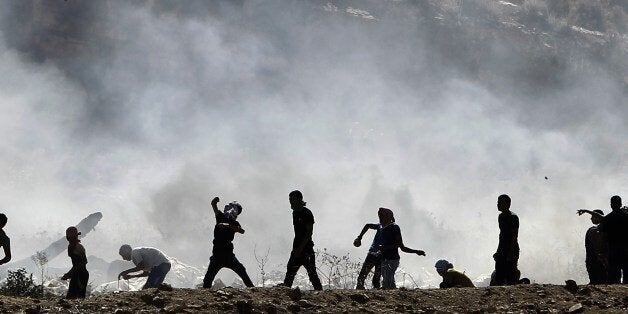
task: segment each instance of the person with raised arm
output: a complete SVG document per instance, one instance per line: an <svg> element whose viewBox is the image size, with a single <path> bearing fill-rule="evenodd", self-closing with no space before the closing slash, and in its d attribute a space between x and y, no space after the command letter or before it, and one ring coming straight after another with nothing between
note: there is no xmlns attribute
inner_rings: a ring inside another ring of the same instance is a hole
<svg viewBox="0 0 628 314"><path fill-rule="evenodd" d="M582 209L577 211L578 215L582 215L586 213L591 215L591 221L593 224L587 231L585 237L585 248L586 254L585 263L589 278L589 284L593 285L600 284L606 284L608 280L608 243L603 233L598 228L598 226L604 217L604 213L601 209L590 210Z"/></svg>

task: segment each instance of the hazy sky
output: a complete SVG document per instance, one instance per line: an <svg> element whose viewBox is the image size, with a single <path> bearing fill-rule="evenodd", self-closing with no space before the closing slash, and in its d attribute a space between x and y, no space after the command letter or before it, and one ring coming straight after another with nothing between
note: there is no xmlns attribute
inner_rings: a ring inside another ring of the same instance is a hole
<svg viewBox="0 0 628 314"><path fill-rule="evenodd" d="M504 86L490 86L470 77L429 43L430 33L411 12L404 19L374 14L374 20L348 14L346 1L324 9L324 2L262 1L231 6L193 0L185 4L166 2L6 2L0 6L4 21L0 26L0 133L4 135L0 145L0 209L10 217L6 230L12 241L15 258L26 257L62 235L64 230L96 210L105 215L94 232L83 241L88 253L113 261L120 245L153 246L189 264L204 266L210 255L214 220L208 202L218 195L222 205L237 199L245 208L239 219L246 233L235 237L236 254L255 278L257 274L252 248L270 249L272 268L284 269L293 236L288 194L293 189L301 190L315 216L314 245L363 260L372 235L366 236L360 249L350 245L364 223L377 221L377 207L392 207L407 246L426 250L427 258L403 254L401 263L411 274L432 271L436 259L447 258L473 278L492 272L498 232L496 201L498 194L509 193L520 220L521 271L535 281L559 283L570 277L585 283L584 234L591 221L574 213L578 208L608 208L610 195L627 196L628 107L624 88L603 70L587 75L570 70L577 66L562 59L567 68L556 89L535 96L517 85L524 62L498 44L486 48L489 56L476 66L504 76ZM60 258L53 263L65 266L70 261Z"/></svg>

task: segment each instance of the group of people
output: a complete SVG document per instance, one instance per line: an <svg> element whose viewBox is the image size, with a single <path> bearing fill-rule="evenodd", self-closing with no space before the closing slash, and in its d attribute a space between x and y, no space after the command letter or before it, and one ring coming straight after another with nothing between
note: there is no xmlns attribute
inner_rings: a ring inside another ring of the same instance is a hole
<svg viewBox="0 0 628 314"><path fill-rule="evenodd" d="M599 209L591 210L581 209L577 211L577 215L590 214L593 225L587 230L585 238L586 259L585 260L586 268L589 276L590 284L617 284L619 283L628 284L628 208L622 206L622 199L618 196L613 196L610 200L611 213L605 216L603 211Z"/></svg>
<svg viewBox="0 0 628 314"><path fill-rule="evenodd" d="M612 196L610 203L612 212L605 216L602 210L577 210L578 215L590 214L594 226L590 227L585 236L586 257L585 261L591 284L605 284L628 283L628 209L623 207L620 196ZM400 262L399 251L425 257L425 251L407 248L403 241L400 227L396 224L393 211L383 207L378 209L378 223L366 223L353 243L358 248L368 229L376 231L357 279L356 289L365 289L365 281L369 273L373 270L372 284L373 288L395 289L395 274ZM221 212L218 208L219 198L215 197L210 203L216 220L214 231L212 255L203 283L203 288L211 288L216 274L223 268L232 269L248 288L254 286L244 267L235 256L233 242L236 233L245 234L244 230L237 219L242 212L242 206L236 202L228 203ZM296 190L289 193L289 201L292 211L294 238L284 280L281 285L291 287L298 271L303 265L314 289L319 291L323 288L316 269L314 246L312 239L314 220L311 210L307 208L300 191ZM509 195L499 195L497 202L499 231L499 241L497 251L493 256L496 270L492 273L490 285L510 285L530 282L526 279L520 279L521 274L518 269L519 249L518 239L519 221L517 215L510 210L511 200ZM160 250L150 247L133 248L125 243L119 250L119 254L125 260L130 261L136 266L119 273L118 278L148 277L143 288L159 287L172 267L169 258ZM89 276L86 254L79 238L80 233L75 226L67 227L68 254L73 266L61 279L70 280L67 298L85 298ZM443 259L436 262L435 267L438 274L443 277L440 288L463 287L474 287L473 283L465 274L454 269L452 263ZM0 213L0 246L4 248L5 257L0 260L0 265L11 261L10 240L3 229L7 222L7 216Z"/></svg>

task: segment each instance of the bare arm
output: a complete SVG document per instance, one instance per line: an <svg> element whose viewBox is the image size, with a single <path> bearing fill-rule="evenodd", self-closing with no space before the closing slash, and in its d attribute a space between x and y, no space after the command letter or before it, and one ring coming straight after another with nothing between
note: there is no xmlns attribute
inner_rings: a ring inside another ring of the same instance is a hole
<svg viewBox="0 0 628 314"><path fill-rule="evenodd" d="M141 263L134 268L128 269L120 273L118 277L118 281L122 276L122 278L127 279L135 277L141 277L146 276L149 274L148 273L144 271L143 263ZM136 272L140 272L138 271L143 271L143 273L139 275L128 275L128 274Z"/></svg>

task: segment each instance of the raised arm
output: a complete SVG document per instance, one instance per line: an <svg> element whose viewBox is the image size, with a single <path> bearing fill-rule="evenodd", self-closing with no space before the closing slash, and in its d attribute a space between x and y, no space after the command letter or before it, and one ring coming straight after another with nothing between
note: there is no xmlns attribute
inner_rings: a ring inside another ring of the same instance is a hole
<svg viewBox="0 0 628 314"><path fill-rule="evenodd" d="M360 233L354 241L354 246L359 247L361 244L361 240L363 235L370 229L377 229L379 225L375 224L365 224Z"/></svg>
<svg viewBox="0 0 628 314"><path fill-rule="evenodd" d="M214 197L211 202L211 204L213 211L215 215L219 215L220 214L220 210L219 212L217 205L219 201L219 197Z"/></svg>
<svg viewBox="0 0 628 314"><path fill-rule="evenodd" d="M594 215L599 217L602 218L605 216L591 210L583 209L579 209L578 211L577 209L577 214L580 215L587 213L593 216Z"/></svg>

